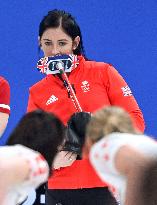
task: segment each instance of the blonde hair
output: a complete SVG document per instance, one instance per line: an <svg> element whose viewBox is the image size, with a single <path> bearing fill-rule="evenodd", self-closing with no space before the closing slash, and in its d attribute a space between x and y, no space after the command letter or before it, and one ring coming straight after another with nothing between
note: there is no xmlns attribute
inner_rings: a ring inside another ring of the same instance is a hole
<svg viewBox="0 0 157 205"><path fill-rule="evenodd" d="M113 132L130 133L137 133L137 131L134 127L131 118L127 112L123 109L119 107L113 106L108 106L110 107L106 107L99 110L93 115L87 127L86 133L86 137L87 135L93 143L97 141L103 137Z"/></svg>

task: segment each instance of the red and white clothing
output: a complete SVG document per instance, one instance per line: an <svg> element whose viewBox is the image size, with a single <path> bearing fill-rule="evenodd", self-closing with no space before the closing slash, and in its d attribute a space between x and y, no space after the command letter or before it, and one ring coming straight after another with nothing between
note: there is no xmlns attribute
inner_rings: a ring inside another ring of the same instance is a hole
<svg viewBox="0 0 157 205"><path fill-rule="evenodd" d="M27 161L30 165L30 173L27 179L24 181L20 183L10 186L9 189L8 193L5 194L4 201L4 202L0 204L5 205L15 205L21 202L26 198L30 191L37 188L39 185L47 181L49 174L49 168L47 163L40 153L39 153L21 145L16 145L12 146L4 146L0 148L0 158L2 158L8 160L14 160L14 157L20 157ZM2 176L0 176L0 177L4 177Z"/></svg>
<svg viewBox="0 0 157 205"><path fill-rule="evenodd" d="M105 63L92 61L86 61L83 56L78 56L79 60L79 65L73 70L71 72L69 76L69 80L72 85L74 85L76 96L81 106L83 111L90 112L94 112L102 107L111 105L115 105L119 106L123 108L129 112L134 122L135 126L139 128L142 132L144 129L144 121L142 113L139 108L137 103L130 90L127 84L118 72L110 65ZM54 113L58 117L59 117L64 124L66 124L72 114L76 111L75 107L73 103L69 97L66 89L59 77L54 75L47 75L46 77L34 85L30 88L30 92L28 104L27 111L28 112L38 109L42 109L46 111ZM89 173L92 172L94 176L94 171L88 160L76 160L72 166L63 168L62 167L59 171L55 171L53 175L49 180L48 187L50 189L58 189L60 186L60 189L73 189L97 187L102 187L107 185L101 182L99 178L95 173L94 183ZM89 171L80 172L82 177L79 177L79 171L76 170L84 170L84 168ZM70 177L70 173L75 173L74 178ZM69 182L64 184L64 181Z"/></svg>
<svg viewBox="0 0 157 205"><path fill-rule="evenodd" d="M0 112L1 112L5 113L10 114L10 87L8 82L4 78L0 76Z"/></svg>
<svg viewBox="0 0 157 205"><path fill-rule="evenodd" d="M157 142L153 139L147 136L143 135L139 135L124 133L113 133L107 136L106 136L92 146L91 150L89 155L90 161L92 165L101 179L106 182L109 186L114 195L116 195L119 200L120 198L120 201L122 205L124 204L126 187L126 182L127 180L125 176L118 172L118 171L115 166L115 161L114 161L116 154L121 147L125 145L128 145L140 151L147 156L154 158L157 158Z"/></svg>

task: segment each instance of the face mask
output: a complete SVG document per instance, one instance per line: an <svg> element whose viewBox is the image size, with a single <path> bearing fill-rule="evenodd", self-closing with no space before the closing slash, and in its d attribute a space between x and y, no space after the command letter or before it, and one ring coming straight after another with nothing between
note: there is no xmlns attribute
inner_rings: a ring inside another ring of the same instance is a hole
<svg viewBox="0 0 157 205"><path fill-rule="evenodd" d="M58 66L60 64L62 64L63 69L64 67L64 72L68 73L70 72L78 66L79 62L77 55L69 54L71 55L61 55L46 57L40 59L37 63L37 68L40 72L48 75L51 74L55 74L60 73Z"/></svg>

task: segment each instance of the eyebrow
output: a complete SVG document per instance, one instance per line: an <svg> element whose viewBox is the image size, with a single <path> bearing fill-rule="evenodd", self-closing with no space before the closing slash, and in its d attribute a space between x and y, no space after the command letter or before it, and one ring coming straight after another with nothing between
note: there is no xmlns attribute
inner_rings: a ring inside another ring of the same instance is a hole
<svg viewBox="0 0 157 205"><path fill-rule="evenodd" d="M42 39L46 41L50 41L52 40L46 39Z"/></svg>
<svg viewBox="0 0 157 205"><path fill-rule="evenodd" d="M59 39L61 40L57 40L60 41L69 41L66 39ZM46 41L52 41L49 39L42 39Z"/></svg>
<svg viewBox="0 0 157 205"><path fill-rule="evenodd" d="M69 41L66 39L59 39L61 40L57 40L60 41Z"/></svg>

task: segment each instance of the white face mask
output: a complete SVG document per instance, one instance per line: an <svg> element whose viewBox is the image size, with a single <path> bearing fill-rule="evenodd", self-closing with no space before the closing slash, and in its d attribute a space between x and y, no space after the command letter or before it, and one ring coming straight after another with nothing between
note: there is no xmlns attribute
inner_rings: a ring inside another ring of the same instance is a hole
<svg viewBox="0 0 157 205"><path fill-rule="evenodd" d="M62 67L66 73L68 73L70 72L78 66L79 62L77 55L71 54L69 55L59 55L47 57L41 58L37 63L37 69L42 73L47 74L45 75L54 74L60 73L60 69L61 65Z"/></svg>

